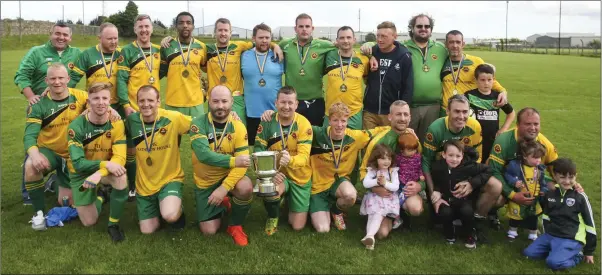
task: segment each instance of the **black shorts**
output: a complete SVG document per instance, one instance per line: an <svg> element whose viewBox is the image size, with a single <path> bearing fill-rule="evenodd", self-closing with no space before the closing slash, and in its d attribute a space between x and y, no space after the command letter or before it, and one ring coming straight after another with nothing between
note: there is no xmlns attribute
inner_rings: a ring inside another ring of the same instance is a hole
<svg viewBox="0 0 602 275"><path fill-rule="evenodd" d="M261 119L260 118L256 118L246 117L247 126L248 141L248 145L250 146L254 146L256 136L258 127L261 121Z"/></svg>
<svg viewBox="0 0 602 275"><path fill-rule="evenodd" d="M323 98L317 98L319 99L305 100L299 100L298 108L297 108L296 112L306 117L313 126L322 126L325 113L325 102Z"/></svg>

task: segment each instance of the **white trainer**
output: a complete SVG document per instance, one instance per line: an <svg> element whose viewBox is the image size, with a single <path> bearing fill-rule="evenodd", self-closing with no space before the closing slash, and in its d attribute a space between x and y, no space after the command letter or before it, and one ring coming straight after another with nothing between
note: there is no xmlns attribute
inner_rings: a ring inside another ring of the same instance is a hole
<svg viewBox="0 0 602 275"><path fill-rule="evenodd" d="M47 229L43 212L40 210L39 210L29 223L32 223L32 229L39 231L45 230Z"/></svg>

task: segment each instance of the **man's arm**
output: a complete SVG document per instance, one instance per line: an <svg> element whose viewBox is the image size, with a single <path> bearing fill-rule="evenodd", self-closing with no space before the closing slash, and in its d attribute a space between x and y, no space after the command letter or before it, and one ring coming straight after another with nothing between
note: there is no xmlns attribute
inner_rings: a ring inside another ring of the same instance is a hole
<svg viewBox="0 0 602 275"><path fill-rule="evenodd" d="M37 147L37 139L41 129L42 120L39 111L38 105L33 105L29 107L30 109L26 122L24 137L23 136L24 149L26 153L33 147Z"/></svg>
<svg viewBox="0 0 602 275"><path fill-rule="evenodd" d="M592 256L595 250L597 242L595 226L592 209L590 203L586 194L584 193L578 193L582 198L582 202L580 205L580 212L583 222L585 226L586 236L586 243L583 249L583 254L586 256Z"/></svg>
<svg viewBox="0 0 602 275"><path fill-rule="evenodd" d="M130 108L131 106L129 101L128 90L128 83L130 75L130 67L129 57L124 55L125 51L124 53L123 49L121 53L124 57L122 62L118 64L117 81L117 95L119 100L119 104L126 108Z"/></svg>
<svg viewBox="0 0 602 275"><path fill-rule="evenodd" d="M87 69L87 64L88 64L86 56L86 52L82 52L79 56L74 63L74 66L71 71L69 75L70 76L70 80L68 84L68 87L73 88L78 84L81 79L85 74L85 70Z"/></svg>
<svg viewBox="0 0 602 275"><path fill-rule="evenodd" d="M438 144L439 143L438 136L434 132L430 126L429 127L426 132L426 136L423 143L422 160L421 166L424 174L427 187L430 192L434 191L433 190L433 182L430 171L432 162L434 161L436 156Z"/></svg>
<svg viewBox="0 0 602 275"><path fill-rule="evenodd" d="M83 142L84 138L79 131L75 126L73 122L69 125L67 138L68 140L68 148L70 159L72 160L73 166L77 173L86 174L91 174L97 171L106 167L107 161L94 160L90 160L86 159L85 154L83 147Z"/></svg>
<svg viewBox="0 0 602 275"><path fill-rule="evenodd" d="M125 127L123 121L119 121L114 124L115 128L112 132L112 156L110 162L124 166L126 162L127 151L127 147L125 131ZM109 171L105 168L100 168L99 172L103 177L108 175Z"/></svg>
<svg viewBox="0 0 602 275"><path fill-rule="evenodd" d="M400 91L401 94L397 97L406 102L410 105L413 98L414 80L412 64L411 54L408 50L401 59L401 81L402 83Z"/></svg>
<svg viewBox="0 0 602 275"><path fill-rule="evenodd" d="M29 100L33 96L35 96L35 94L31 88L32 82L32 77L35 71L36 67L35 62L37 55L32 47L21 61L18 69L15 75L14 82L19 88L22 94Z"/></svg>
<svg viewBox="0 0 602 275"><path fill-rule="evenodd" d="M300 123L297 123L298 128L297 155L291 157L288 167L295 169L306 167L310 164L310 156L311 146L313 138L313 132L310 124L304 125L306 127L301 127Z"/></svg>
<svg viewBox="0 0 602 275"><path fill-rule="evenodd" d="M469 182L471 185L473 190L475 190L486 184L487 182L491 176L491 170L489 166L482 164L479 162L480 163L476 163L475 170L476 175L471 178L470 178Z"/></svg>
<svg viewBox="0 0 602 275"><path fill-rule="evenodd" d="M167 61L167 49L162 47L160 50L160 54L161 62L160 60L159 78L161 79L166 76L167 76L169 65Z"/></svg>
<svg viewBox="0 0 602 275"><path fill-rule="evenodd" d="M234 188L238 181L244 177L246 172L248 168L244 167L238 168L232 168L226 177L223 181L222 185L226 190L230 191ZM243 133L235 135L235 147L234 158L242 155L249 155L248 142Z"/></svg>
<svg viewBox="0 0 602 275"><path fill-rule="evenodd" d="M197 158L200 162L211 166L215 166L223 168L235 168L235 158L228 155L217 153L212 150L209 144L207 136L205 132L200 130L201 128L196 124L200 121L198 120L192 122L190 129L190 134L191 146Z"/></svg>
<svg viewBox="0 0 602 275"><path fill-rule="evenodd" d="M502 195L506 198L511 199L515 196L514 188L507 184L505 179L503 175L504 171L504 167L506 164L506 160L505 151L509 149L502 147L502 140L505 136L501 135L495 139L493 146L490 153L489 159L487 160L487 164L491 168L492 176L499 180L502 184Z"/></svg>

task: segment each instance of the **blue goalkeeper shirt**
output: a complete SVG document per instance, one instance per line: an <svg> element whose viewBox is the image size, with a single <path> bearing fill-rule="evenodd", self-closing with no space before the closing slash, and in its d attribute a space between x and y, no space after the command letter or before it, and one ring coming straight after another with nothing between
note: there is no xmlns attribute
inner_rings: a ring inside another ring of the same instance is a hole
<svg viewBox="0 0 602 275"><path fill-rule="evenodd" d="M279 63L277 58L272 50L268 50L266 60L266 53L256 53L256 49L254 48L244 52L241 57L241 68L244 81L244 97L246 108L246 115L251 118L259 118L265 110L275 110L275 103L277 92L282 86L282 76L284 72L284 63ZM263 64L263 75L259 70Z"/></svg>

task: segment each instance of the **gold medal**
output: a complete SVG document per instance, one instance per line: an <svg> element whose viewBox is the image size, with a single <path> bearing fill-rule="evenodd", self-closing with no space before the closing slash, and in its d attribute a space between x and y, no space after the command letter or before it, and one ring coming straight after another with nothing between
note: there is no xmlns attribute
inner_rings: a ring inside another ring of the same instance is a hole
<svg viewBox="0 0 602 275"><path fill-rule="evenodd" d="M255 54L256 60L259 70L261 77L261 78L258 83L260 87L264 87L266 85L266 81L263 79L263 75L265 66L269 52L269 49L264 56L263 63L260 63L259 58L259 54L258 56L257 50L255 50Z"/></svg>
<svg viewBox="0 0 602 275"><path fill-rule="evenodd" d="M155 78L151 76L148 81L150 85L151 84L154 84L155 82Z"/></svg>
<svg viewBox="0 0 602 275"><path fill-rule="evenodd" d="M154 140L155 132L156 134L155 128L159 115L157 114L154 121L151 131L150 139L147 135L143 118L142 119L142 114L140 114L140 120L142 125L142 129L145 145L145 152L146 150L148 155L145 161L148 166L152 166L152 161L151 157L152 145Z"/></svg>
<svg viewBox="0 0 602 275"><path fill-rule="evenodd" d="M423 65L423 70L424 72L428 72L430 69L428 65L426 64Z"/></svg>
<svg viewBox="0 0 602 275"><path fill-rule="evenodd" d="M454 85L453 95L457 95L459 92L457 89L457 85L460 78L459 77L462 70L463 64L464 56L463 54L458 64L457 72L457 74L455 69L454 71L454 66L450 56L449 59L450 69L452 76L452 78Z"/></svg>
<svg viewBox="0 0 602 275"><path fill-rule="evenodd" d="M456 89L453 90L453 95L457 95L458 94L458 90Z"/></svg>
<svg viewBox="0 0 602 275"><path fill-rule="evenodd" d="M224 84L228 81L227 80L226 76L221 76L220 79L220 83Z"/></svg>
<svg viewBox="0 0 602 275"><path fill-rule="evenodd" d="M188 70L184 70L182 73L182 77L187 78L189 75L189 71Z"/></svg>
<svg viewBox="0 0 602 275"><path fill-rule="evenodd" d="M152 166L153 163L151 158L149 155L146 159L146 163L148 166Z"/></svg>
<svg viewBox="0 0 602 275"><path fill-rule="evenodd" d="M260 87L264 87L266 85L266 81L262 78L258 81L260 82L258 83Z"/></svg>
<svg viewBox="0 0 602 275"><path fill-rule="evenodd" d="M344 64L342 56L340 51L338 51L338 55L340 64L340 75L342 82L344 82L349 71L351 64L353 60L354 53L352 50L351 56L347 65L347 67L345 71L343 69ZM340 87L340 91L342 92L346 92L347 90L347 86L343 83Z"/></svg>
<svg viewBox="0 0 602 275"><path fill-rule="evenodd" d="M300 77L301 76L305 76L305 71L302 67L300 71L299 72Z"/></svg>
<svg viewBox="0 0 602 275"><path fill-rule="evenodd" d="M340 87L340 91L342 92L346 92L347 90L347 86L344 84L343 83Z"/></svg>
<svg viewBox="0 0 602 275"><path fill-rule="evenodd" d="M216 53L218 60L218 64L223 75L224 74L225 74L226 69L227 65L227 61L229 53L229 42L225 50L225 56L223 62L222 61L219 48L217 44L213 44L215 45ZM220 83L223 84L225 84L227 80L228 79L224 76L222 76L220 79Z"/></svg>

